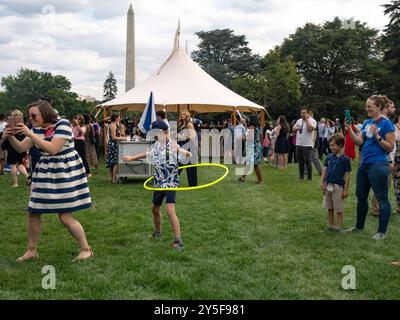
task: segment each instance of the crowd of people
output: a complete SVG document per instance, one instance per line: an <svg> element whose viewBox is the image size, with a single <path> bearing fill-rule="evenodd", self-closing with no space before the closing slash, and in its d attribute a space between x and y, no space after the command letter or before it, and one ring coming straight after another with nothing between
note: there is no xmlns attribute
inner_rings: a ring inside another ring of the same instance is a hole
<svg viewBox="0 0 400 320"><path fill-rule="evenodd" d="M282 115L261 128L258 116L241 116L236 126L230 118L213 127L218 130L228 129L231 134L233 147L240 145L243 152L233 158L235 164L245 164L245 168L238 181L245 182L250 169L254 169L258 184L263 184L262 162L270 162L280 170L285 171L290 163L298 163L298 180L310 182L313 178L313 165L320 176L323 195L323 207L328 210L328 231L357 232L363 231L368 210L368 194L373 191L372 213L379 218L379 228L372 238L376 240L385 239L392 209L387 195L393 178L398 213L400 214L400 116L394 118L396 110L393 102L385 96L373 95L366 102L366 120L363 124L355 122L353 118L346 118L341 124L340 119L333 120L322 118L317 122L309 108L302 108L299 119L290 122ZM28 106L28 121L18 123L12 128L6 125L6 116L0 115L1 150L0 157L0 174L4 175L5 163L11 164L12 187L18 187L18 172L24 176L27 184L32 184L28 211L28 249L18 262L38 257L37 246L41 224L39 215L47 213L58 213L61 221L80 244L81 250L76 260L84 260L94 255L86 239L83 227L72 216L72 212L91 207L91 202L87 180L91 177L93 168L97 172L101 151L106 144L106 164L110 171L111 183L117 183L118 142L128 140L138 141L145 138L136 116L131 122L122 121L120 114L113 114L99 125L89 115L76 115L69 120L63 119L57 114L50 101L42 99ZM178 117L176 142L170 138L170 127L164 111L159 111L151 128L163 130L167 150L157 142L150 155L154 158L155 176L155 186L178 186L182 154L187 158L185 164L196 164L198 160L197 150L201 142L201 129L212 128L187 111L181 112ZM168 213L175 236L173 248L183 249L178 218L174 206L176 199L175 191L154 192L153 199L154 237L161 236L160 207L165 198ZM349 195L350 173L357 160L357 147L359 157L356 178L357 218L356 225L349 229L343 229L344 201ZM198 186L197 168L187 168L188 186ZM166 154L175 155L178 160L174 165L166 165L161 160ZM146 154L124 156L125 162L144 158ZM22 111L14 110L10 117L23 117Z"/></svg>

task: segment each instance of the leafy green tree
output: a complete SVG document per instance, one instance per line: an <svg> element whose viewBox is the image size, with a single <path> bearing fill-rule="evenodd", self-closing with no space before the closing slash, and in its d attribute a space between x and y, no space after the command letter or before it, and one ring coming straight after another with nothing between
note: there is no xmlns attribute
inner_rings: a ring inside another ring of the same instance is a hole
<svg viewBox="0 0 400 320"><path fill-rule="evenodd" d="M2 78L1 83L2 86L5 90L9 107L13 108L21 106L25 106L32 102L37 100L42 95L49 95L51 90L57 90L64 93L69 91L71 88L71 84L64 76L52 76L51 73L45 72L41 72L24 68L23 68L18 71L17 75L10 75Z"/></svg>
<svg viewBox="0 0 400 320"><path fill-rule="evenodd" d="M314 110L317 116L339 117L343 119L343 110L353 105L353 112L360 114L364 113L363 107L366 97L385 85L380 81L374 81L387 74L387 69L382 60L382 53L378 38L378 31L359 21L351 21L351 27L346 26L338 17L321 25L309 23L284 40L281 49L283 57L292 56L297 65L297 69L302 77L301 81L303 96L302 103L306 104Z"/></svg>
<svg viewBox="0 0 400 320"><path fill-rule="evenodd" d="M53 106L58 110L60 114L69 117L78 113L87 113L91 111L92 106L85 102L79 101L77 94L70 91L71 89L71 83L66 77L59 75L54 76L48 72L41 72L34 70L23 68L14 75L9 75L1 79L1 84L4 89L3 97L0 96L0 107L3 106L4 110L8 112L17 107L24 110L29 103L36 101L42 96L48 96L52 98Z"/></svg>
<svg viewBox="0 0 400 320"><path fill-rule="evenodd" d="M8 110L7 104L6 95L4 92L0 92L0 113L5 114L7 114Z"/></svg>
<svg viewBox="0 0 400 320"><path fill-rule="evenodd" d="M207 72L218 81L228 87L236 75L242 75L247 73L251 74L256 73L259 69L259 63L260 57L252 52L244 35L234 35L234 31L229 29L217 29L206 32L202 31L195 33L200 39L199 50L192 52L192 58Z"/></svg>
<svg viewBox="0 0 400 320"><path fill-rule="evenodd" d="M280 115L284 115L289 119L293 119L298 116L298 112L301 94L301 87L300 83L301 77L297 72L296 65L291 57L282 58L279 47L272 50L262 59L261 63L262 71L254 75L246 74L242 76L237 76L232 83L232 87L234 91L250 100L267 107L268 112L272 117L276 118Z"/></svg>
<svg viewBox="0 0 400 320"><path fill-rule="evenodd" d="M113 73L110 71L103 85L103 96L106 102L107 101L114 99L117 95L118 88L117 87L117 82Z"/></svg>
<svg viewBox="0 0 400 320"><path fill-rule="evenodd" d="M400 0L392 1L388 4L383 5L385 9L384 12L385 15L389 16L390 20L389 24L386 27L385 32L382 38L382 42L385 50L384 59L389 65L390 72L389 76L390 80L388 87L389 95L392 99L397 100L397 103L400 103Z"/></svg>

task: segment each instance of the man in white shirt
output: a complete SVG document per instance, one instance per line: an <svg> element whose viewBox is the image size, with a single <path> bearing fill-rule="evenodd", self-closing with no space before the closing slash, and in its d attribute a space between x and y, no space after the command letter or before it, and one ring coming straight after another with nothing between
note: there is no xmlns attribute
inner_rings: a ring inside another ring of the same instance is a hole
<svg viewBox="0 0 400 320"><path fill-rule="evenodd" d="M310 153L314 145L314 131L317 127L317 122L311 116L311 112L306 108L301 109L301 117L296 123L293 129L297 134L296 139L296 148L298 160L299 168L299 179L304 181L304 177L305 165L307 169L307 179L311 181L312 179L312 168L310 158Z"/></svg>
<svg viewBox="0 0 400 320"><path fill-rule="evenodd" d="M4 152L1 148L3 141L2 137L5 130L6 124L6 118L4 114L0 114L0 175L4 175L5 163L5 150Z"/></svg>

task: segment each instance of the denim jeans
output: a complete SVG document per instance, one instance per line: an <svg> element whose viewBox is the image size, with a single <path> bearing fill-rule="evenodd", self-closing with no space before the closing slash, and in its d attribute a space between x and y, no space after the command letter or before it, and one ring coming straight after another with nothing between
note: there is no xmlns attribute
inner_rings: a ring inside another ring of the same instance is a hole
<svg viewBox="0 0 400 320"><path fill-rule="evenodd" d="M378 232L382 233L386 233L391 214L391 206L388 197L388 178L390 171L388 163L378 163L374 164L361 164L358 169L357 174L356 190L357 202L357 219L356 228L360 230L364 229L365 222L368 211L368 196L371 187L377 198L379 203L379 225Z"/></svg>

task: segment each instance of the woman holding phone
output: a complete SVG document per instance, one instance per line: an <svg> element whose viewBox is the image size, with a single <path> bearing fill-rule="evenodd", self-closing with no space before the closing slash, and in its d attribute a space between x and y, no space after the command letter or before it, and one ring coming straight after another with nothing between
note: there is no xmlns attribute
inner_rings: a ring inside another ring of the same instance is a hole
<svg viewBox="0 0 400 320"><path fill-rule="evenodd" d="M387 97L379 95L374 95L369 97L366 103L366 111L369 118L364 123L362 127L361 134L357 135L350 124L346 119L345 123L346 129L349 133L352 140L357 146L363 146L362 151L361 162L357 172L356 192L357 200L357 219L356 226L348 230L353 232L362 231L364 228L366 218L368 211L368 197L371 187L374 192L379 202L379 227L377 232L372 238L375 240L381 240L386 238L386 234L391 214L391 206L388 197L388 177L390 173L388 152L389 153L393 150L395 142L394 126L392 122L382 115L382 110L387 106L388 102Z"/></svg>
<svg viewBox="0 0 400 320"><path fill-rule="evenodd" d="M6 129L5 133L12 146L19 152L28 151L34 144L40 150L41 156L33 173L31 194L28 209L28 250L17 260L17 264L32 259L38 259L37 245L39 240L41 229L41 215L57 213L61 222L68 230L80 245L80 253L73 261L86 260L94 255L87 241L84 230L80 223L72 217L72 212L91 207L92 205L88 187L85 169L79 154L75 151L70 122L64 119L57 120L57 116L52 107L47 101L40 100L28 106L28 115L32 125L32 130L23 124L16 125L14 133L26 136L24 140L18 142L10 128Z"/></svg>

